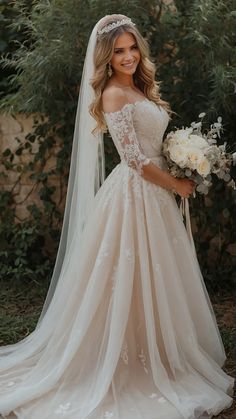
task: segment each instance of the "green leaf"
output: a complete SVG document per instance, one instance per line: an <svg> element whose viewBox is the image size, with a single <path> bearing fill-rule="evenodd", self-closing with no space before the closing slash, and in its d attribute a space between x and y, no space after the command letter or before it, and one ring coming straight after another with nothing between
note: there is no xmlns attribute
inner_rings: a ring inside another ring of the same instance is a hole
<svg viewBox="0 0 236 419"><path fill-rule="evenodd" d="M23 151L23 147L21 147L19 148L15 151L15 153L18 157L19 156L21 155Z"/></svg>
<svg viewBox="0 0 236 419"><path fill-rule="evenodd" d="M11 151L9 148L5 150L4 149L3 156L6 157L8 156L11 155Z"/></svg>

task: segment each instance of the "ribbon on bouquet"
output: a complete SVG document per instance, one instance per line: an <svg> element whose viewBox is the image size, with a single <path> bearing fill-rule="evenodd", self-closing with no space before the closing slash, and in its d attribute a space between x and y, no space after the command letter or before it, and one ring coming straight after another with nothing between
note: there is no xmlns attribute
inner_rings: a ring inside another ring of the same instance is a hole
<svg viewBox="0 0 236 419"><path fill-rule="evenodd" d="M191 224L190 214L189 207L189 203L188 198L181 198L180 207L180 211L183 218L185 218L185 222L187 233L188 234L191 245L195 253L195 247L192 233Z"/></svg>

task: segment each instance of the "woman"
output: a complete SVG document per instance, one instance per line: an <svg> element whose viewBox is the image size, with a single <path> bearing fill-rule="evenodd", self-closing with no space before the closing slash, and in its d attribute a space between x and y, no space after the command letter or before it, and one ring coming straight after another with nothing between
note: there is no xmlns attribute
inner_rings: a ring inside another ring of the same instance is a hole
<svg viewBox="0 0 236 419"><path fill-rule="evenodd" d="M61 242L52 282L42 314L36 330L22 342L1 349L0 412L6 416L12 410L20 419L55 419L63 416L72 419L98 419L105 418L128 419L185 419L209 418L231 405L233 381L221 368L225 360L225 353L212 308L201 275L196 257L188 237L173 195L173 190L182 197L187 197L194 191L194 184L186 179L174 179L167 171L161 153L161 142L169 120L170 106L160 98L158 87L154 80L154 69L148 57L148 48L133 22L124 15L109 15L100 20L93 30L86 55L77 116L66 208ZM101 136L107 125L121 158L121 163L116 166L94 197L103 173L103 154ZM91 130L98 136L91 137Z"/></svg>

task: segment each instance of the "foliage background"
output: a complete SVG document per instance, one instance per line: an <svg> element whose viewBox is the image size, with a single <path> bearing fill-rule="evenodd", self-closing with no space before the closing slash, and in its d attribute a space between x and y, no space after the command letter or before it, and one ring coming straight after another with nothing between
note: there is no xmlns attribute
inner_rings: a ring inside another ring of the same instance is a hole
<svg viewBox="0 0 236 419"><path fill-rule="evenodd" d="M213 122L218 115L222 115L225 131L221 142L227 140L229 147L235 150L236 98L236 35L235 31L236 9L235 0L198 1L194 0L182 1L134 0L128 1L76 0L26 1L20 0L10 3L6 0L0 2L0 17L2 24L0 48L4 55L2 64L3 77L0 84L2 108L14 112L42 115L36 118L33 132L22 142L18 140L18 147L14 154L7 148L0 158L3 168L1 175L6 176L13 171L18 173L18 181L26 174L32 178L37 186L42 204L40 208L35 205L29 206L29 219L16 220L16 197L13 191L0 190L0 277L31 281L35 280L46 281L50 276L58 243L63 212L55 196L55 188L51 186L50 179L56 175L60 180L62 201L64 200L79 85L88 38L92 28L98 19L107 14L118 12L126 14L135 21L150 45L152 59L157 65L157 78L162 81L161 87L163 99L168 100L176 114L169 127L186 125L195 120L200 112L207 112L207 123ZM236 234L233 223L236 218L236 192L218 184L207 197L200 196L192 201L191 206L197 251L208 289L219 292L233 288L234 279L236 246ZM118 161L118 156L108 136L105 141L106 161L107 175ZM45 169L51 148L58 146L56 166L49 170ZM32 155L31 162L20 166L16 158L24 152ZM55 247L49 256L47 252L47 242L54 243Z"/></svg>

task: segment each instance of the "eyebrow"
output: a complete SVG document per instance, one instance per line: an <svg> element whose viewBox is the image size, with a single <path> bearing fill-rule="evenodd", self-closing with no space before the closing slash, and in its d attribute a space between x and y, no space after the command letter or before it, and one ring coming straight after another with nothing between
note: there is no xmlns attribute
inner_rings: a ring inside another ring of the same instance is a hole
<svg viewBox="0 0 236 419"><path fill-rule="evenodd" d="M114 48L114 50L122 50L126 48L123 47L118 47ZM137 42L136 42L130 46L130 48L137 45Z"/></svg>

